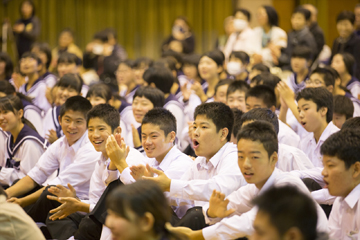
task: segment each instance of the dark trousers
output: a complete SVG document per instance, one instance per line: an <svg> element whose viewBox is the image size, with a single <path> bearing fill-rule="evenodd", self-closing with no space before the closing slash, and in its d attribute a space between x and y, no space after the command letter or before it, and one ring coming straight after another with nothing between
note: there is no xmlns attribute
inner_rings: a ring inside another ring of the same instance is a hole
<svg viewBox="0 0 360 240"><path fill-rule="evenodd" d="M202 211L202 207L195 207L188 209L185 215L180 219L177 217L175 213L174 212L171 220L171 224L174 226L180 226L187 227L193 230L198 230L202 229L207 226L209 226L205 223L205 219Z"/></svg>

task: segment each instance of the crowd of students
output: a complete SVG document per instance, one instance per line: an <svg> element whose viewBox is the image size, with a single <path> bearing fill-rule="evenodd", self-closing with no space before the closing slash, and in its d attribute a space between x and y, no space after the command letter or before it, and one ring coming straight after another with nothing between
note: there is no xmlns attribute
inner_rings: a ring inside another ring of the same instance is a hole
<svg viewBox="0 0 360 240"><path fill-rule="evenodd" d="M52 51L46 43L34 43L22 54L18 63L14 64L6 53L0 53L0 234L7 239L242 239L249 237L253 239L360 239L360 98L359 63L360 40L355 29L355 13L343 10L336 19L339 36L334 42L332 52L325 44L322 31L316 22L317 11L311 4L295 8L291 20L293 30L287 35L278 25L278 14L272 6L260 6L257 15L260 26L252 30L248 25L252 15L245 9L237 9L225 22L228 36L217 39L217 49L200 55L194 53L195 38L185 17L175 19L172 34L162 45L162 56L159 60L143 57L134 60L127 59L126 51L116 41L116 32L112 29L105 29L95 34L83 54L74 44L71 30L66 29L60 33L59 46ZM22 7L24 31L33 31L25 25L34 21L34 6L31 1L24 1ZM360 27L360 6L356 6L357 23Z"/></svg>

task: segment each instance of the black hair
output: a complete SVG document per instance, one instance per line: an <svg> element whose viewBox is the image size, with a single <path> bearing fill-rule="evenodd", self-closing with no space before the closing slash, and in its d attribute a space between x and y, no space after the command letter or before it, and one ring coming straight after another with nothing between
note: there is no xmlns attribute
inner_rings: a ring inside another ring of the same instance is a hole
<svg viewBox="0 0 360 240"><path fill-rule="evenodd" d="M230 59L233 56L234 57L241 60L242 64L245 65L249 64L250 60L250 58L249 56L246 52L242 51L232 51L229 57Z"/></svg>
<svg viewBox="0 0 360 240"><path fill-rule="evenodd" d="M67 64L71 64L75 63L78 67L79 66L82 64L82 60L74 54L72 53L66 52L64 52L60 54L58 60L57 59L57 64L63 63Z"/></svg>
<svg viewBox="0 0 360 240"><path fill-rule="evenodd" d="M113 95L111 90L109 86L103 83L98 83L91 85L87 93L86 98L93 97L91 96L99 97L105 100L107 104L108 103L110 99L111 100Z"/></svg>
<svg viewBox="0 0 360 240"><path fill-rule="evenodd" d="M272 106L276 106L276 96L273 90L267 86L263 85L259 85L252 88L250 88L246 94L246 99L249 97L254 97L262 100L262 102L268 107L266 108L271 108Z"/></svg>
<svg viewBox="0 0 360 240"><path fill-rule="evenodd" d="M194 114L194 118L195 120L198 115L205 115L206 118L210 120L214 123L216 127L216 131L219 132L221 129L226 128L228 129L227 141L230 141L231 137L232 128L234 123L234 118L233 113L229 107L223 103L219 102L211 102L209 103L204 103L196 107Z"/></svg>
<svg viewBox="0 0 360 240"><path fill-rule="evenodd" d="M352 11L348 11L346 10L341 12L340 12L337 17L336 19L336 23L340 22L338 21L346 20L350 21L350 22L353 26L355 22L355 15Z"/></svg>
<svg viewBox="0 0 360 240"><path fill-rule="evenodd" d="M146 57L140 57L136 59L133 64L133 68L139 68L144 66L149 67L151 67L152 66L154 62L153 59Z"/></svg>
<svg viewBox="0 0 360 240"><path fill-rule="evenodd" d="M360 129L360 117L352 117L354 118L347 119L343 125L342 126L341 130L350 129L348 130L356 129Z"/></svg>
<svg viewBox="0 0 360 240"><path fill-rule="evenodd" d="M335 86L335 81L338 75L336 75L336 71L330 67L318 67L312 71L310 75L311 77L311 75L316 73L322 76L323 79L326 86Z"/></svg>
<svg viewBox="0 0 360 240"><path fill-rule="evenodd" d="M242 8L238 8L234 10L233 16L235 17L237 12L240 12L244 14L247 18L248 22L252 21L251 20L251 13L246 9Z"/></svg>
<svg viewBox="0 0 360 240"><path fill-rule="evenodd" d="M112 131L114 131L118 126L119 128L120 120L120 116L119 112L115 108L108 104L100 104L98 105L93 107L87 114L87 119L86 117L87 125L88 127L90 119L98 118L105 122L106 124L110 126Z"/></svg>
<svg viewBox="0 0 360 240"><path fill-rule="evenodd" d="M82 79L76 74L68 73L61 77L57 84L58 87L68 88L69 87L75 90L76 90L80 95L83 84L83 83Z"/></svg>
<svg viewBox="0 0 360 240"><path fill-rule="evenodd" d="M348 169L355 163L360 161L360 128L350 129L346 128L333 134L325 140L325 141L321 146L320 150L321 154L334 157L334 156L343 161L344 161L346 169Z"/></svg>
<svg viewBox="0 0 360 240"><path fill-rule="evenodd" d="M279 233L280 237L283 237L284 235L290 228L295 227L299 229L304 239L311 240L317 239L317 231L316 227L318 218L317 213L317 209L315 204L311 197L300 191L297 187L290 185L284 185L280 187L272 187L251 201L258 209L258 213L264 213L269 216L269 221L276 229Z"/></svg>
<svg viewBox="0 0 360 240"><path fill-rule="evenodd" d="M169 56L175 58L178 64L179 63L181 65L180 67L182 66L183 62L182 58L182 54L179 53L172 50L167 50L163 52L162 51L161 57L164 58L168 57Z"/></svg>
<svg viewBox="0 0 360 240"><path fill-rule="evenodd" d="M19 97L21 100L23 99L31 103L32 103L32 99L30 97L26 96L18 91L17 93L15 88L10 82L6 81L0 81L0 92L2 92L6 94L7 96L11 95L15 95Z"/></svg>
<svg viewBox="0 0 360 240"><path fill-rule="evenodd" d="M166 56L166 57L161 58L157 60L154 62L153 67L164 67L170 69L172 71L178 71L177 66L176 68L177 61L174 57L170 56Z"/></svg>
<svg viewBox="0 0 360 240"><path fill-rule="evenodd" d="M312 60L313 55L311 49L309 47L301 45L297 45L293 50L291 56L291 58L300 58L308 60L306 61Z"/></svg>
<svg viewBox="0 0 360 240"><path fill-rule="evenodd" d="M156 107L147 112L144 117L141 124L142 126L145 124L151 124L159 126L159 127L164 133L165 137L172 131L176 133L176 119L172 113L168 110L163 108L157 107Z"/></svg>
<svg viewBox="0 0 360 240"><path fill-rule="evenodd" d="M159 89L148 86L142 86L137 89L133 97L134 100L137 97L144 97L150 101L154 105L154 109L156 107L163 107L165 99L164 98L164 93L161 91Z"/></svg>
<svg viewBox="0 0 360 240"><path fill-rule="evenodd" d="M273 125L273 129L274 128L276 133L278 134L279 132L279 123L277 115L269 109L265 108L255 108L243 114L239 122L240 128L245 122L252 121L256 121L260 120L268 122Z"/></svg>
<svg viewBox="0 0 360 240"><path fill-rule="evenodd" d="M346 69L348 73L352 76L354 74L355 60L354 56L352 54L345 52L341 53L337 53L340 55L341 55Z"/></svg>
<svg viewBox="0 0 360 240"><path fill-rule="evenodd" d="M177 18L175 19L173 24L174 24L176 20L183 20L185 22L189 29L190 32L191 30L191 26L189 22L187 17L185 16L177 16L179 17L175 17Z"/></svg>
<svg viewBox="0 0 360 240"><path fill-rule="evenodd" d="M172 73L169 68L163 67L149 67L145 72L143 76L144 80L146 81L148 85L155 84L155 87L162 91L165 94L169 94L172 86L173 86L174 82L174 78Z"/></svg>
<svg viewBox="0 0 360 240"><path fill-rule="evenodd" d="M258 85L264 85L270 87L274 92L277 85L281 80L278 76L275 75L270 73L271 72L264 72L254 77L251 81L252 83L255 82L257 86Z"/></svg>
<svg viewBox="0 0 360 240"><path fill-rule="evenodd" d="M245 95L248 91L250 87L249 86L245 81L233 81L233 82L229 84L227 91L227 96L228 98L229 94L231 94L237 91L240 91L245 93Z"/></svg>
<svg viewBox="0 0 360 240"><path fill-rule="evenodd" d="M91 110L92 106L89 100L81 96L75 96L68 98L65 102L60 108L60 119L64 116L66 112L71 110L75 112L75 111L80 112L82 113L85 119L88 112Z"/></svg>
<svg viewBox="0 0 360 240"><path fill-rule="evenodd" d="M235 81L232 79L222 79L224 80L220 80L216 85L214 91L215 91L214 94L215 95L217 94L218 88L225 85L229 85L233 82Z"/></svg>
<svg viewBox="0 0 360 240"><path fill-rule="evenodd" d="M40 52L41 52L45 53L47 58L47 62L46 63L42 63L46 66L46 69L48 69L50 65L52 58L51 50L49 44L44 42L38 42L33 44L31 49L33 50L34 48L38 48Z"/></svg>
<svg viewBox="0 0 360 240"><path fill-rule="evenodd" d="M257 70L261 72L261 73L266 72L270 73L270 71L269 67L262 63L258 63L254 65L253 65L251 69L252 70Z"/></svg>
<svg viewBox="0 0 360 240"><path fill-rule="evenodd" d="M342 115L345 115L346 119L346 120L353 117L354 110L354 106L352 102L348 97L339 95L337 95L333 97L334 99L334 113Z"/></svg>
<svg viewBox="0 0 360 240"><path fill-rule="evenodd" d="M115 39L117 39L117 31L113 28L107 28L103 30L107 36L108 37L109 35L113 35L111 36Z"/></svg>
<svg viewBox="0 0 360 240"><path fill-rule="evenodd" d="M305 7L300 6L296 8L293 12L293 14L298 13L302 14L307 22L308 21L309 21L311 16L311 12L307 9L303 8Z"/></svg>
<svg viewBox="0 0 360 240"><path fill-rule="evenodd" d="M241 125L240 123L241 117L242 117L244 113L240 110L236 108L232 108L231 110L233 111L234 117L234 123L233 127L232 134L236 137L238 133L241 128L242 123Z"/></svg>
<svg viewBox="0 0 360 240"><path fill-rule="evenodd" d="M94 40L99 40L104 43L107 42L108 42L109 38L108 40L108 32L104 30L103 30L96 32L93 37Z"/></svg>
<svg viewBox="0 0 360 240"><path fill-rule="evenodd" d="M66 28L65 28L60 32L59 37L62 33L66 33L64 32L69 33L74 39L74 33L72 29L68 27Z"/></svg>
<svg viewBox="0 0 360 240"><path fill-rule="evenodd" d="M207 57L211 58L216 63L218 67L220 66L222 67L225 60L224 54L219 50L215 50L213 51L207 52L202 55L200 59L206 56Z"/></svg>
<svg viewBox="0 0 360 240"><path fill-rule="evenodd" d="M183 56L183 65L187 64L189 65L193 65L197 67L198 67L199 62L201 57L201 55L197 54L188 54Z"/></svg>
<svg viewBox="0 0 360 240"><path fill-rule="evenodd" d="M40 58L34 53L30 52L24 52L20 59L21 62L21 59L28 58L32 58L36 60L38 65L40 65L41 64L42 66L42 62Z"/></svg>
<svg viewBox="0 0 360 240"><path fill-rule="evenodd" d="M35 5L33 1L31 0L24 0L20 3L19 8L19 10L21 17L22 15L21 9L24 3L26 2L31 5L33 10L32 13L32 17L35 16Z"/></svg>
<svg viewBox="0 0 360 240"><path fill-rule="evenodd" d="M14 68L13 62L8 54L4 52L0 52L0 62L5 62L5 67L4 71L5 75L5 79L7 80L11 79L11 76L13 72Z"/></svg>
<svg viewBox="0 0 360 240"><path fill-rule="evenodd" d="M267 5L265 5L261 6L265 9L268 19L268 23L270 26L270 27L274 26L278 26L279 18L278 19L278 14L276 10L273 6Z"/></svg>
<svg viewBox="0 0 360 240"><path fill-rule="evenodd" d="M129 67L129 68L133 68L134 66L135 61L130 59L125 59L127 60L120 61L118 65L118 66L122 64L123 64Z"/></svg>
<svg viewBox="0 0 360 240"><path fill-rule="evenodd" d="M325 107L327 108L326 119L326 120L328 124L331 120L332 122L333 114L333 96L326 88L320 87L316 87L318 88L306 88L299 92L296 98L297 102L301 99L305 99L305 100L314 102L317 106L317 110L318 112L320 108Z"/></svg>
<svg viewBox="0 0 360 240"><path fill-rule="evenodd" d="M259 141L267 152L269 158L275 151L277 154L278 150L278 140L277 135L272 124L268 122L260 120L258 120L250 123L242 127L239 132L237 136L237 141L238 143L241 139L245 139L253 141Z"/></svg>

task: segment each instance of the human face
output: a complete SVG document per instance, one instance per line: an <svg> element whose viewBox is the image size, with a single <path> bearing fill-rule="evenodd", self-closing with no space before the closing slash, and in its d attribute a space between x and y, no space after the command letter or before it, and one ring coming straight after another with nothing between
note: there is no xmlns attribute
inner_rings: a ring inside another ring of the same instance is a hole
<svg viewBox="0 0 360 240"><path fill-rule="evenodd" d="M110 135L111 135L112 131L111 127L104 121L97 117L96 118L92 118L89 120L88 127L88 137L90 141L93 145L96 151L101 152L102 152L104 156L107 156L106 150L105 145L106 147L106 141Z"/></svg>
<svg viewBox="0 0 360 240"><path fill-rule="evenodd" d="M61 48L65 48L69 46L73 41L73 39L72 35L68 32L63 32L59 37L59 47Z"/></svg>
<svg viewBox="0 0 360 240"><path fill-rule="evenodd" d="M241 171L246 181L250 184L254 184L259 189L261 189L271 175L275 167L277 159L277 154L273 153L269 158L268 154L263 145L260 141L254 141L247 139L240 139L237 145L238 149L238 164Z"/></svg>
<svg viewBox="0 0 360 240"><path fill-rule="evenodd" d="M145 71L148 67L148 66L143 63L138 67L133 70L134 78L135 81L137 85L142 85L144 84L143 75Z"/></svg>
<svg viewBox="0 0 360 240"><path fill-rule="evenodd" d="M347 70L344 63L342 55L338 54L336 54L333 58L331 63L331 67L335 69L339 74L340 75L345 74L343 73L347 73Z"/></svg>
<svg viewBox="0 0 360 240"><path fill-rule="evenodd" d="M198 71L196 66L194 65L188 64L184 64L183 69L183 71L185 75L188 80L194 80L196 79L198 75Z"/></svg>
<svg viewBox="0 0 360 240"><path fill-rule="evenodd" d="M60 78L64 76L64 75L68 73L77 74L78 72L78 68L76 64L74 63L59 63L57 67L59 76Z"/></svg>
<svg viewBox="0 0 360 240"><path fill-rule="evenodd" d="M38 63L36 59L29 57L25 58L20 59L20 69L22 73L26 75L30 75L36 73L37 73L38 69Z"/></svg>
<svg viewBox="0 0 360 240"><path fill-rule="evenodd" d="M21 8L22 17L25 19L27 19L31 17L33 12L33 8L31 4L28 2L24 2L21 7Z"/></svg>
<svg viewBox="0 0 360 240"><path fill-rule="evenodd" d="M64 104L68 98L79 95L79 93L74 89L70 87L58 87L57 90L57 100L60 105Z"/></svg>
<svg viewBox="0 0 360 240"><path fill-rule="evenodd" d="M4 74L5 74L5 70L6 64L4 61L0 61L0 76Z"/></svg>
<svg viewBox="0 0 360 240"><path fill-rule="evenodd" d="M40 59L44 67L46 65L47 61L48 61L47 56L44 52L40 51L36 46L35 48L33 48L31 52L35 53Z"/></svg>
<svg viewBox="0 0 360 240"><path fill-rule="evenodd" d="M206 56L203 56L200 60L198 67L201 78L207 81L216 78L218 78L219 68L214 60Z"/></svg>
<svg viewBox="0 0 360 240"><path fill-rule="evenodd" d="M259 25L263 27L267 25L268 25L268 18L265 8L262 7L257 10L257 14L256 14Z"/></svg>
<svg viewBox="0 0 360 240"><path fill-rule="evenodd" d="M298 102L299 117L301 122L301 125L309 132L314 132L320 128L321 127L321 123L323 119L323 114L321 113L321 109L317 110L317 106L314 102L310 100L300 99Z"/></svg>
<svg viewBox="0 0 360 240"><path fill-rule="evenodd" d="M360 29L360 7L356 7L354 11L355 15L355 24L357 29Z"/></svg>
<svg viewBox="0 0 360 240"><path fill-rule="evenodd" d="M161 130L159 125L152 124L150 123L146 123L141 126L142 134L141 139L144 150L148 158L154 158L159 162L163 160L163 159L172 147L175 136L175 132L174 134L169 133L166 137L163 130Z"/></svg>
<svg viewBox="0 0 360 240"><path fill-rule="evenodd" d="M306 59L305 58L293 57L291 59L291 67L293 71L293 72L297 73L301 73L308 68L308 63Z"/></svg>
<svg viewBox="0 0 360 240"><path fill-rule="evenodd" d="M216 153L223 145L226 140L226 136L222 136L222 130L217 131L216 126L211 119L207 119L205 115L197 115L197 116L194 122L193 129L193 147L196 155L205 157L207 161L216 154Z"/></svg>
<svg viewBox="0 0 360 240"><path fill-rule="evenodd" d="M338 127L340 130L342 126L345 123L346 119L346 115L342 114L333 113L333 120L332 120L334 125Z"/></svg>
<svg viewBox="0 0 360 240"><path fill-rule="evenodd" d="M345 39L349 37L353 32L354 31L354 27L350 21L346 19L347 20L342 20L337 23L336 27L340 37Z"/></svg>
<svg viewBox="0 0 360 240"><path fill-rule="evenodd" d="M317 73L313 73L315 74L311 74L310 78L305 81L306 88L307 87L314 87L312 88L321 87L325 87L326 89L326 85L322 75Z"/></svg>
<svg viewBox="0 0 360 240"><path fill-rule="evenodd" d="M330 194L330 195L334 196L338 196L345 197L351 192L354 186L353 174L354 170L354 164L347 170L345 166L345 162L341 160L335 156L331 156L323 155L323 164L324 168L322 172L323 177Z"/></svg>
<svg viewBox="0 0 360 240"><path fill-rule="evenodd" d="M218 102L222 102L222 103L226 104L226 95L228 87L228 85L226 84L224 85L223 85L219 87L218 88L216 94L214 96L214 101Z"/></svg>
<svg viewBox="0 0 360 240"><path fill-rule="evenodd" d="M306 25L306 20L303 14L299 13L293 13L291 19L291 23L293 30L298 31L303 29Z"/></svg>
<svg viewBox="0 0 360 240"><path fill-rule="evenodd" d="M253 240L280 240L282 239L278 231L274 225L272 225L269 214L266 213L262 211L258 211L254 220L253 225L254 231L250 239Z"/></svg>
<svg viewBox="0 0 360 240"><path fill-rule="evenodd" d="M62 128L62 130L70 146L76 142L77 140L81 138L86 131L86 122L84 114L78 111L69 110L59 119L59 122Z"/></svg>
<svg viewBox="0 0 360 240"><path fill-rule="evenodd" d="M117 81L119 85L122 84L128 86L134 79L133 71L130 67L123 63L119 65L117 71L116 70L116 75Z"/></svg>
<svg viewBox="0 0 360 240"><path fill-rule="evenodd" d="M235 91L235 92L228 94L227 99L227 105L231 108L235 108L240 110L244 112L246 112L245 94L245 92L238 90Z"/></svg>
<svg viewBox="0 0 360 240"><path fill-rule="evenodd" d="M106 102L107 101L103 98L99 96L95 96L93 95L87 98L90 102L93 107L101 104L105 104Z"/></svg>
<svg viewBox="0 0 360 240"><path fill-rule="evenodd" d="M132 105L133 113L134 116L136 121L139 123L141 123L143 118L147 112L154 108L154 106L152 102L148 99L143 96L144 97L138 97L137 95L133 101Z"/></svg>
<svg viewBox="0 0 360 240"><path fill-rule="evenodd" d="M13 112L9 110L1 110L0 108L0 127L5 131L11 132L16 129L17 129L17 126L21 123L22 111L17 111Z"/></svg>
<svg viewBox="0 0 360 240"><path fill-rule="evenodd" d="M263 101L262 100L262 99L250 96L246 99L246 111L249 111L255 108L267 108L267 107Z"/></svg>

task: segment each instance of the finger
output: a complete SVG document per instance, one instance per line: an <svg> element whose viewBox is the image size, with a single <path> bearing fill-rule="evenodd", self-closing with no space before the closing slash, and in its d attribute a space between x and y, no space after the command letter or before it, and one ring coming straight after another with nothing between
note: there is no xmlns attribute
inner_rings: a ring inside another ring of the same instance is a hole
<svg viewBox="0 0 360 240"><path fill-rule="evenodd" d="M49 211L49 213L55 213L60 211L61 209L62 211L63 206L62 208L63 205L64 204L61 205L58 207Z"/></svg>
<svg viewBox="0 0 360 240"><path fill-rule="evenodd" d="M68 215L69 214L64 214L60 217L59 218L59 219L63 219L67 217Z"/></svg>
<svg viewBox="0 0 360 240"><path fill-rule="evenodd" d="M75 193L76 191L73 186L69 183L67 184L71 192Z"/></svg>
<svg viewBox="0 0 360 240"><path fill-rule="evenodd" d="M8 202L16 202L17 198L11 198L6 201Z"/></svg>
<svg viewBox="0 0 360 240"><path fill-rule="evenodd" d="M151 167L147 164L147 170L150 172L155 173L160 176L160 175L164 174L162 171Z"/></svg>
<svg viewBox="0 0 360 240"><path fill-rule="evenodd" d="M60 202L58 197L50 195L47 195L47 198L50 200L59 201Z"/></svg>
<svg viewBox="0 0 360 240"><path fill-rule="evenodd" d="M216 196L216 192L215 188L212 192L211 198L215 197Z"/></svg>
<svg viewBox="0 0 360 240"><path fill-rule="evenodd" d="M230 209L226 211L225 214L227 216L231 215L232 214L235 212L235 209Z"/></svg>
<svg viewBox="0 0 360 240"><path fill-rule="evenodd" d="M225 199L225 194L221 193L219 195L222 201L223 200Z"/></svg>

